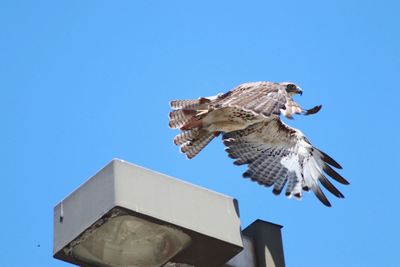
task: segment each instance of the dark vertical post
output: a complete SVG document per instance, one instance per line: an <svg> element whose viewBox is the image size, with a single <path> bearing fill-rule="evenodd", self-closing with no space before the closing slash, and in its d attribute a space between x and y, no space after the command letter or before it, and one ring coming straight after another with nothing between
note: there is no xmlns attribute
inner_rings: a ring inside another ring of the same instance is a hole
<svg viewBox="0 0 400 267"><path fill-rule="evenodd" d="M257 220L242 231L242 235L244 248L242 252L241 252L224 265L224 267L285 267L282 239L281 230L282 226L264 221L260 220Z"/></svg>
<svg viewBox="0 0 400 267"><path fill-rule="evenodd" d="M253 239L256 257L257 267L285 267L283 247L281 231L282 226L264 221L260 220L256 220L252 224L242 231L243 235Z"/></svg>

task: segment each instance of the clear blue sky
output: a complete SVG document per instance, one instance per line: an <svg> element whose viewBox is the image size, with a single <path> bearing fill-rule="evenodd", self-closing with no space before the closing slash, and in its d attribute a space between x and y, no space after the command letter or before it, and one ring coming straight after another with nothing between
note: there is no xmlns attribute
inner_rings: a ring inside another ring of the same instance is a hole
<svg viewBox="0 0 400 267"><path fill-rule="evenodd" d="M0 5L0 47L1 189L0 199L1 219L0 266L71 266L66 263L52 259L53 206L113 158L117 157L234 197L239 200L243 228L258 218L283 225L284 250L288 267L352 266L400 266L398 254L400 236L399 177L399 129L400 5L397 1L202 1L35 1L1 0ZM347 199L341 200L330 197L333 207L327 209L311 194L306 194L302 201L273 196L270 189L241 178L244 167L235 167L224 151L220 140L216 140L192 161L186 160L171 141L176 133L168 128L168 103L171 99L207 96L226 91L244 81L296 81L304 90L304 95L295 99L306 108L322 103L323 110L315 116L297 118L289 124L301 129L315 145L330 154L344 166L343 175L351 182L350 186L338 186Z"/></svg>

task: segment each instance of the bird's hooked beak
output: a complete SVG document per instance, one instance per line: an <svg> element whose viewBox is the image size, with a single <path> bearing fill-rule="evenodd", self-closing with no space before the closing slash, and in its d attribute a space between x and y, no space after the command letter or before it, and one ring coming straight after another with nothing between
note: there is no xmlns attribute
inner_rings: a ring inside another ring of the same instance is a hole
<svg viewBox="0 0 400 267"><path fill-rule="evenodd" d="M285 82L286 83L281 83L286 86L286 92L291 96L295 95L297 94L302 95L303 91L300 87L293 83L289 83Z"/></svg>
<svg viewBox="0 0 400 267"><path fill-rule="evenodd" d="M296 87L297 91L297 95L298 93L301 97L303 93L303 90L298 86Z"/></svg>

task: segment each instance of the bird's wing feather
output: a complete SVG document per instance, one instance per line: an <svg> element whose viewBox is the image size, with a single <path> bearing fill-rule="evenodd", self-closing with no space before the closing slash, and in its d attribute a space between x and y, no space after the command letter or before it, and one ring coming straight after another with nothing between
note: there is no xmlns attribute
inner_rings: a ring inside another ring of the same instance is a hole
<svg viewBox="0 0 400 267"><path fill-rule="evenodd" d="M288 101L288 95L280 90L277 84L270 82L256 82L254 83L248 83L242 84L235 88L231 91L217 98L213 104L214 108L233 107L238 108L268 117L272 115L279 115L282 108L285 108L285 105Z"/></svg>
<svg viewBox="0 0 400 267"><path fill-rule="evenodd" d="M278 119L273 119L269 121L257 123L242 130L224 134L223 137L227 152L230 157L235 159L235 164L239 165L248 164L248 168L242 176L247 177L261 184L268 186L273 186L273 192L278 195L283 189L286 183L286 195L301 198L303 191L312 190L320 201L327 206L331 205L329 201L321 189L320 184L326 188L331 193L339 198L344 198L343 194L327 179L324 173L330 176L337 181L343 184L349 183L331 167L342 168L339 164L326 154L312 146L301 132L286 125Z"/></svg>

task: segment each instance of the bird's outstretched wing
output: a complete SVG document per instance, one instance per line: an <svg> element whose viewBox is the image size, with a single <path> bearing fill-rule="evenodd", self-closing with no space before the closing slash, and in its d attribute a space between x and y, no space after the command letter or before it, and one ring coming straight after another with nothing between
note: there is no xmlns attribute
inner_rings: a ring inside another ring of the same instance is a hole
<svg viewBox="0 0 400 267"><path fill-rule="evenodd" d="M280 85L272 82L252 82L242 84L227 93L222 95L214 101L213 106L215 108L234 107L257 114L260 114L266 117L273 115L280 115L280 110L285 108L285 104L288 102L289 98L286 92L282 90Z"/></svg>
<svg viewBox="0 0 400 267"><path fill-rule="evenodd" d="M225 107L235 108L252 113L255 115L262 115L263 117L278 116L283 112L286 117L291 118L293 114L299 114L310 115L318 112L321 108L321 106L315 106L314 108L307 110L301 108L286 91L286 85L270 82L252 82L248 83L243 83L227 93L220 95L209 104L212 109L227 108Z"/></svg>
<svg viewBox="0 0 400 267"><path fill-rule="evenodd" d="M289 197L294 196L298 198L302 198L302 192L312 190L320 201L327 206L331 206L329 201L319 186L320 183L330 192L338 198L344 198L343 194L328 180L325 174L331 177L341 184L350 184L331 167L342 168L336 161L323 152L312 146L303 134L298 130L287 126L277 118L269 121L261 122L253 125L243 130L227 133L223 135L224 144L227 146L226 150L231 158L237 160L233 163L237 165L248 164L248 168L243 175L265 186L273 186L273 194L280 194L286 184L286 195Z"/></svg>

